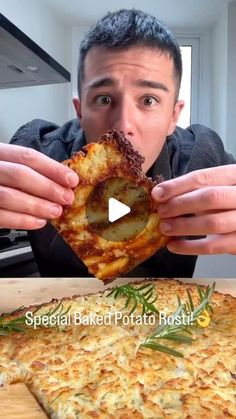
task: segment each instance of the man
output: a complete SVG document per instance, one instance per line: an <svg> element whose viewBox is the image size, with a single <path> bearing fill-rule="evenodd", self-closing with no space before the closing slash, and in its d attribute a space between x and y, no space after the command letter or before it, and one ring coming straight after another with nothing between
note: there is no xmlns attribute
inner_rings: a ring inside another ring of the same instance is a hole
<svg viewBox="0 0 236 419"><path fill-rule="evenodd" d="M38 119L19 129L12 140L13 145L1 145L0 154L1 165L0 212L1 227L28 229L33 250L42 276L86 276L88 271L47 221L61 214L63 206L73 202L73 188L79 181L72 171L57 162L69 157L87 142L93 141L110 129L122 129L133 145L145 158L143 169L152 178L161 173L167 181L152 190L153 199L160 203L159 212L163 220L160 226L162 232L175 237L167 246L129 274L139 276L192 276L198 254L226 253L236 254L236 167L234 158L225 152L221 141L215 133L206 127L195 125L186 130L175 127L184 104L178 97L182 71L181 56L176 40L167 28L155 18L137 10L123 10L104 16L87 35L81 45L78 80L79 98L74 99L74 105L78 118L59 128L53 124Z"/></svg>

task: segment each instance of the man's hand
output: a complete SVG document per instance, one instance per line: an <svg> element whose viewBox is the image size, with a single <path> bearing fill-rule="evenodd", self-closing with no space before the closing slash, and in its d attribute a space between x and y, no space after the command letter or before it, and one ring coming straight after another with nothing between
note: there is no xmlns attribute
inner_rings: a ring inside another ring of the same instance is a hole
<svg viewBox="0 0 236 419"><path fill-rule="evenodd" d="M78 182L78 176L69 168L32 149L16 145L0 144L0 228L35 229L42 228L46 223L47 219L52 219L57 217L61 214L63 205L69 205L73 202L74 196L72 188L76 186Z"/></svg>
<svg viewBox="0 0 236 419"><path fill-rule="evenodd" d="M223 253L236 254L236 164L200 170L192 172L175 179L164 182L153 188L151 197L159 203L158 211L163 221L160 224L160 228L163 233L169 236L177 237L168 243L167 248L174 253L183 254L215 254ZM206 238L195 240L178 239L178 236L201 236L206 234Z"/></svg>

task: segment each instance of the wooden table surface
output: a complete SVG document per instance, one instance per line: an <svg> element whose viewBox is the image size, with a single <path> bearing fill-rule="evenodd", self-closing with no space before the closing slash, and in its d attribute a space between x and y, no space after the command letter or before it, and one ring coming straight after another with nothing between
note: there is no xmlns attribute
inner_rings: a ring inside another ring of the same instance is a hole
<svg viewBox="0 0 236 419"><path fill-rule="evenodd" d="M0 279L0 313L13 310L23 305L25 306L34 304L38 304L49 301L53 298L62 298L62 297L92 293L120 284L144 279L142 278L125 278L119 279L105 286L101 281L91 278L23 278L13 279ZM5 388L0 390L0 418L11 419L44 419L48 417L24 384L18 383L19 384L10 385ZM215 280L216 284L216 290L236 296L236 279L231 278L221 279L217 278L201 279L180 279L184 282L203 284L212 284Z"/></svg>
<svg viewBox="0 0 236 419"><path fill-rule="evenodd" d="M44 412L42 408L34 397L27 388L25 384L20 383L10 385L5 388L0 390L0 418L9 419L45 419L48 417Z"/></svg>
<svg viewBox="0 0 236 419"><path fill-rule="evenodd" d="M53 298L59 299L63 297L67 297L75 295L84 295L90 293L95 293L120 284L137 281L141 281L145 278L121 278L109 284L105 285L97 279L93 278L16 278L8 279L0 278L0 313L13 310L23 305L24 306L43 303L49 301ZM221 279L219 278L198 278L200 279L193 278L189 279L180 279L184 282L203 284L211 284L215 281L217 291L231 294L236 296L236 279L230 278Z"/></svg>

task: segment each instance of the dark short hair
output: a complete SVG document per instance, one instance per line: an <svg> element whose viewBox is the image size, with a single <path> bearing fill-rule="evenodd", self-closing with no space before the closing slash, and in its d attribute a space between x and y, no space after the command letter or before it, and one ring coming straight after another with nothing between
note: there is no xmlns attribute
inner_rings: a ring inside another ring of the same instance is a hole
<svg viewBox="0 0 236 419"><path fill-rule="evenodd" d="M173 60L176 80L176 99L177 101L182 74L182 62L180 49L175 37L169 29L161 21L154 17L139 10L133 9L122 9L113 13L108 13L91 28L85 36L80 45L78 75L78 88L79 96L81 93L81 86L84 75L84 65L86 56L91 47L96 46L103 46L109 48L115 48L126 49L133 46L140 45L156 48L162 52L168 53Z"/></svg>

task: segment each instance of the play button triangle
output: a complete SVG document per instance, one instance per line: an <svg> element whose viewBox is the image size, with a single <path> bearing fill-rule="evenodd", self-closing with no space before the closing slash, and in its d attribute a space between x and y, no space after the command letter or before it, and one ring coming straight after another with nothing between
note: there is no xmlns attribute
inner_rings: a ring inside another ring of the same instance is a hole
<svg viewBox="0 0 236 419"><path fill-rule="evenodd" d="M114 198L109 198L108 205L108 214L109 222L113 222L121 218L127 214L131 211L130 207L124 204L118 200Z"/></svg>

